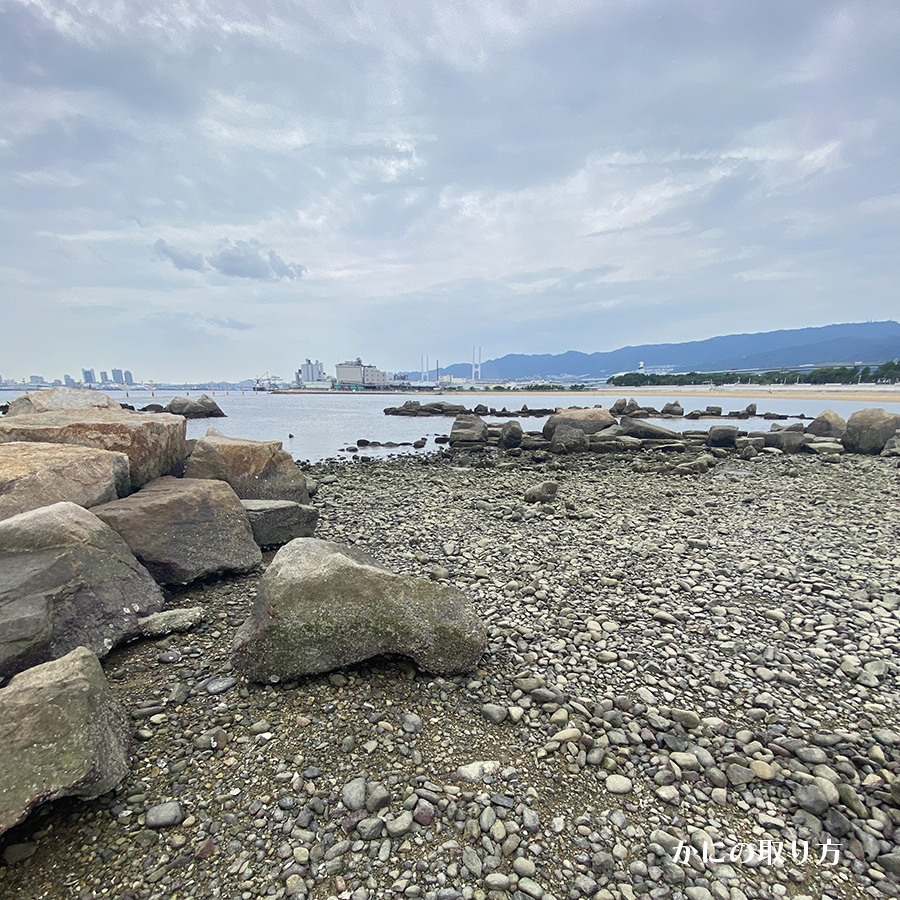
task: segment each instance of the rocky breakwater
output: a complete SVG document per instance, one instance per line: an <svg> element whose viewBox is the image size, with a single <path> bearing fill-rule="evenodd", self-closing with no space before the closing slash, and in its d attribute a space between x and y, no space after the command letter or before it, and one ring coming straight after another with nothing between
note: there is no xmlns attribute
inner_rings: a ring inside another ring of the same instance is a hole
<svg viewBox="0 0 900 900"><path fill-rule="evenodd" d="M182 463L185 453L185 421L184 417L165 414L143 414L124 410L109 397L104 405L73 405L84 401L80 395L90 394L90 398L99 403L95 393L61 388L32 395L14 401L0 423L0 443L24 441L85 446L124 454L129 458L131 486L136 489L151 480L169 472Z"/></svg>
<svg viewBox="0 0 900 900"><path fill-rule="evenodd" d="M552 414L558 410L554 408L545 408L531 409L523 405L519 411L510 411L504 407L500 410L480 404L471 409L460 404L456 404L445 401L437 401L426 403L414 400L409 400L399 407L389 407L384 409L384 414L391 416L422 417L448 417L466 414L470 415L500 417L544 417Z"/></svg>
<svg viewBox="0 0 900 900"><path fill-rule="evenodd" d="M62 796L96 797L114 788L125 774L128 736L111 704L98 660L128 641L197 627L209 613L202 609L168 609L159 584L184 584L230 572L248 572L260 566L262 544L279 544L314 531L318 510L278 497L278 491L308 500L307 482L295 467L287 472L283 458L268 448L222 438L230 447L223 473L260 491L259 481L273 499L241 501L226 480L147 475L184 469L184 418L177 416L136 416L94 392L48 392L15 401L0 428L20 438L0 444L0 681L12 679L0 692L0 762L5 774L0 800L0 834L46 800ZM32 752L20 752L24 741L36 744ZM94 443L116 447L121 453L95 448Z"/></svg>
<svg viewBox="0 0 900 900"><path fill-rule="evenodd" d="M86 895L288 897L561 900L848 898L896 896L900 827L900 726L897 688L900 645L900 563L896 548L900 487L894 459L869 455L760 452L743 460L739 448L717 448L708 469L685 479L662 467L672 452L650 448L602 454L469 454L312 468L322 537L364 552L392 571L463 591L486 626L487 649L472 672L441 677L394 656L268 684L240 679L230 642L254 608L261 583L256 575L188 586L172 600L207 611L197 630L123 648L107 660L111 689L131 716L135 745L131 772L115 792L74 808L60 803L16 829L4 851L29 862L0 870L0 890L49 899Z"/></svg>

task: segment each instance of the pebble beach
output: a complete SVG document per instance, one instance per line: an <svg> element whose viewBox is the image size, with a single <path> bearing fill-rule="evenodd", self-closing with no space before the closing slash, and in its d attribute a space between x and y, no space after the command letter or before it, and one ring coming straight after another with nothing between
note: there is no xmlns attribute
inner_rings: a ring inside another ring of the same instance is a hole
<svg viewBox="0 0 900 900"><path fill-rule="evenodd" d="M895 459L847 455L834 462L813 455L720 458L704 475L670 475L653 451L637 454L579 455L537 464L530 459L440 454L309 467L320 517L317 538L355 545L393 570L453 584L468 594L488 627L488 649L475 672L451 678L436 678L400 658L384 658L327 675L268 685L246 683L229 669L230 642L253 602L260 573L199 583L168 595L168 607L202 610L195 629L121 647L103 661L112 690L133 720L132 772L113 795L48 804L3 837L0 896L12 898L316 898L619 900L890 897L900 895L900 714L897 653L900 648L900 473ZM547 479L560 485L553 503L525 504L524 490Z"/></svg>

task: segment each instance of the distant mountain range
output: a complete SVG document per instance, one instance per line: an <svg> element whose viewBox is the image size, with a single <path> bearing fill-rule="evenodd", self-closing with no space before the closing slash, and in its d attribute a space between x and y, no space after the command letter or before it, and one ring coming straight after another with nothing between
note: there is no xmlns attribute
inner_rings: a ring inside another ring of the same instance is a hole
<svg viewBox="0 0 900 900"><path fill-rule="evenodd" d="M867 364L876 364L900 358L900 323L893 321L842 324L750 334L737 334L681 343L632 346L606 352L587 353L572 351L559 354L512 354L482 362L482 378L488 380L599 379L623 372L636 371L642 361L645 369L665 368L673 372L718 372L736 369L776 369L784 367ZM440 373L466 378L472 375L472 363L459 363L441 368Z"/></svg>

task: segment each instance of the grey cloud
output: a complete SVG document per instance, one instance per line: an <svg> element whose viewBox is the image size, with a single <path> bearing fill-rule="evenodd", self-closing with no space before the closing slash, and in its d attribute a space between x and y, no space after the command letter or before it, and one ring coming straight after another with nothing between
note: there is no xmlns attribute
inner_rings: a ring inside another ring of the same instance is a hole
<svg viewBox="0 0 900 900"><path fill-rule="evenodd" d="M160 238L152 246L157 255L161 259L168 259L178 270L193 270L202 272L207 270L201 254L188 251L168 244Z"/></svg>
<svg viewBox="0 0 900 900"><path fill-rule="evenodd" d="M307 270L304 266L294 263L286 263L279 255L256 240L246 241L231 241L225 240L220 242L218 253L206 257L207 262L223 275L268 281L276 281L284 278L295 280L300 279Z"/></svg>

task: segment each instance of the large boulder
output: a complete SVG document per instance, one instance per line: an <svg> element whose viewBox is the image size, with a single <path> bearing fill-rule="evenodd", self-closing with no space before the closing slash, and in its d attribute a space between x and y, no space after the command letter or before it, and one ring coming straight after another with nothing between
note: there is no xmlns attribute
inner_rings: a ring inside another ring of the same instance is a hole
<svg viewBox="0 0 900 900"><path fill-rule="evenodd" d="M643 440L670 439L679 439L681 435L669 429L635 418L623 415L619 422L621 430L621 435L638 438Z"/></svg>
<svg viewBox="0 0 900 900"><path fill-rule="evenodd" d="M167 474L184 460L186 422L183 417L161 414L146 414L110 409L79 409L37 413L0 419L0 442L31 441L85 446L123 453L129 457L132 487L136 489L154 478Z"/></svg>
<svg viewBox="0 0 900 900"><path fill-rule="evenodd" d="M84 507L90 507L116 499L130 491L130 465L126 455L99 449L35 442L0 443L0 520L23 512L63 501L70 501Z"/></svg>
<svg viewBox="0 0 900 900"><path fill-rule="evenodd" d="M278 499L289 500L305 505L309 504L309 495L306 480L290 454L284 450L281 441L258 441L228 437L210 426L205 436L197 441L186 463L184 477L194 479L212 479L227 482L241 499Z"/></svg>
<svg viewBox="0 0 900 900"><path fill-rule="evenodd" d="M28 393L11 401L7 415L9 417L54 411L66 411L103 409L121 411L122 407L119 403L104 393L90 390L60 387L52 389Z"/></svg>
<svg viewBox="0 0 900 900"><path fill-rule="evenodd" d="M850 417L842 440L846 451L865 454L880 454L888 442L900 428L900 414L887 412L881 408L867 408L853 413Z"/></svg>
<svg viewBox="0 0 900 900"><path fill-rule="evenodd" d="M204 394L195 401L187 397L174 397L165 408L165 411L174 415L180 415L186 418L199 418L224 417L225 414L213 399Z"/></svg>
<svg viewBox="0 0 900 900"><path fill-rule="evenodd" d="M243 500L242 504L248 516L254 539L260 547L268 547L281 546L296 538L313 536L319 516L319 510L315 507L282 500Z"/></svg>
<svg viewBox="0 0 900 900"><path fill-rule="evenodd" d="M455 588L414 577L392 573L360 550L310 538L299 538L279 550L261 580L254 606L235 637L232 659L235 669L256 682L291 678L340 668L389 652L411 657L421 668L442 676L472 670L486 647L486 629L465 595Z"/></svg>
<svg viewBox="0 0 900 900"><path fill-rule="evenodd" d="M590 447L590 438L581 429L565 424L558 424L553 432L550 447L551 452L561 454L584 452L588 451Z"/></svg>
<svg viewBox="0 0 900 900"><path fill-rule="evenodd" d="M97 657L85 647L78 647L59 659L36 666L15 676L9 684L0 690L0 834L24 820L30 811L44 802L66 796L94 799L117 787L128 772L130 738L125 715L111 694Z"/></svg>
<svg viewBox="0 0 900 900"><path fill-rule="evenodd" d="M617 423L611 412L601 407L587 408L572 407L567 409L561 409L555 414L549 417L543 428L543 435L546 440L551 440L555 431L559 426L564 425L581 430L585 434L589 435L597 433Z"/></svg>
<svg viewBox="0 0 900 900"><path fill-rule="evenodd" d="M847 427L847 422L840 416L832 410L826 409L809 424L806 428L807 433L820 437L825 437L839 439L843 437Z"/></svg>
<svg viewBox="0 0 900 900"><path fill-rule="evenodd" d="M714 425L710 427L707 438L707 442L710 447L733 448L736 446L736 442L738 435L738 430L737 426L725 425Z"/></svg>
<svg viewBox="0 0 900 900"><path fill-rule="evenodd" d="M499 441L499 446L504 449L512 449L520 446L524 437L524 433L520 423L515 420L504 422L500 430Z"/></svg>
<svg viewBox="0 0 900 900"><path fill-rule="evenodd" d="M260 549L254 539L248 518L240 500L228 484L214 480L164 477L151 482L131 496L94 508L93 512L123 537L134 554L158 582L168 584L184 584L204 576L225 572L246 572L258 566L261 561Z"/></svg>
<svg viewBox="0 0 900 900"><path fill-rule="evenodd" d="M23 669L66 654L77 646L85 646L102 658L113 646L139 634L139 618L162 609L162 592L119 535L89 511L71 502L63 502L17 515L0 522L0 678L5 678Z"/></svg>
<svg viewBox="0 0 900 900"><path fill-rule="evenodd" d="M482 443L488 440L488 426L481 417L473 414L461 414L456 417L451 428L450 439L450 444L463 443Z"/></svg>

